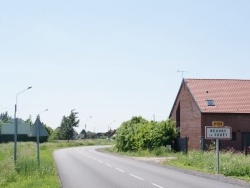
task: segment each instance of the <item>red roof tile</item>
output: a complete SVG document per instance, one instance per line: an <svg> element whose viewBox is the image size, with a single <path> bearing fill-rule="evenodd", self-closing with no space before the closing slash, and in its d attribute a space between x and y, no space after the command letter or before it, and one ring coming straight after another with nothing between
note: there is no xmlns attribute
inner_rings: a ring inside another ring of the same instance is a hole
<svg viewBox="0 0 250 188"><path fill-rule="evenodd" d="M245 80L223 79L184 79L184 81L201 111L201 112L206 113L250 113L250 80ZM215 106L207 106L206 100L214 100Z"/></svg>

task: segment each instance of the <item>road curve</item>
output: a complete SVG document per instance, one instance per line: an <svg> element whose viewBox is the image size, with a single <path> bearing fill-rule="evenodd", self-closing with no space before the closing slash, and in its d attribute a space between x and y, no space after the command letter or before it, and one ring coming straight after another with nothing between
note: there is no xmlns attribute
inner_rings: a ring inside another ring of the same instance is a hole
<svg viewBox="0 0 250 188"><path fill-rule="evenodd" d="M90 146L86 147L77 147L58 150L54 152L54 157L62 185L63 188L84 188L82 187L91 188L202 188L238 188L243 186L214 180L204 177L192 175L187 173L167 168L161 166L135 160L126 157L122 157L101 152L95 150L104 146Z"/></svg>

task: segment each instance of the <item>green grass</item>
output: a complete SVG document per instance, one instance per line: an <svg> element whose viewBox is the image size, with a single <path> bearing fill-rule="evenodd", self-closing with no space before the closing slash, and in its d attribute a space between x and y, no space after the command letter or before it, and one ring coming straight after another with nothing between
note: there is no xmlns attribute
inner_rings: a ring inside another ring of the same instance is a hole
<svg viewBox="0 0 250 188"><path fill-rule="evenodd" d="M71 142L63 141L55 141L53 142L40 144L40 161L39 166L37 160L37 147L36 143L32 142L18 142L17 147L17 162L15 166L14 163L13 154L14 147L13 143L0 144L0 187L11 188L25 188L29 187L40 188L57 188L61 187L60 182L58 178L55 163L53 157L53 152L57 149L69 147L83 146L96 145L103 145L112 144L112 142L108 140L81 140L77 141L69 141Z"/></svg>
<svg viewBox="0 0 250 188"><path fill-rule="evenodd" d="M115 147L108 147L110 148L105 148L105 152L106 151L113 153L118 153L122 155L133 157L145 157L143 156L150 157L156 157L154 156L161 157L172 156L172 153L168 148L164 147L156 148L152 150L147 150L131 151L123 152L119 151L119 153Z"/></svg>
<svg viewBox="0 0 250 188"><path fill-rule="evenodd" d="M21 143L17 143L17 163L15 167L13 160L13 143L0 144L0 187L11 188L25 188L29 187L40 188L57 188L61 187L53 157L53 151L62 148L80 146L115 144L108 140L80 140L78 141L57 141L40 144L40 166L37 162L37 156L36 143L31 142ZM174 157L174 159L165 161L163 164L177 167L211 173L216 173L216 156L214 151L207 152L191 151L187 154L181 153L175 153L164 147L153 149L155 150L143 150L136 152L119 152L113 147L104 149L110 152L114 152L123 155L135 157ZM250 155L246 156L241 153L236 153L229 151L229 152L220 152L220 174L245 180L250 182Z"/></svg>
<svg viewBox="0 0 250 188"><path fill-rule="evenodd" d="M111 152L115 152L119 154L128 156L133 157L153 157L157 156L166 157L174 157L170 160L166 160L163 164L165 165L192 170L199 171L207 173L216 174L217 172L217 160L216 156L215 151L204 152L198 151L189 151L188 154L182 153L176 153L171 151L164 147L159 148L152 150L144 150L136 152L118 152L115 147L110 148L106 148L105 150ZM230 151L225 152L220 152L220 174L244 180L250 183L250 155L246 156L242 153L237 153Z"/></svg>
<svg viewBox="0 0 250 188"><path fill-rule="evenodd" d="M179 167L189 169L196 170L204 172L212 173L216 173L217 171L216 166L217 168L217 159L214 151L206 152L195 151L191 151L187 154L180 153L176 153L176 159L170 161L166 161L165 164ZM227 176L235 177L241 179L243 179L250 182L250 156L245 156L244 154L240 153L235 153L231 151L227 151L229 152L221 152L220 155L220 171L219 173L224 175Z"/></svg>

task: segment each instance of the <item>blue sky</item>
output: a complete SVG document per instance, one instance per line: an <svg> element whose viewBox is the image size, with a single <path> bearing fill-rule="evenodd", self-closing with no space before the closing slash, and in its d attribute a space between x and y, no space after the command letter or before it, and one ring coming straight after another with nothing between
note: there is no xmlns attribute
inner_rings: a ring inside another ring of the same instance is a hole
<svg viewBox="0 0 250 188"><path fill-rule="evenodd" d="M250 39L249 9L250 1L216 0L206 0L202 1L132 0L123 1L115 0L94 0L90 1L80 0L27 1L9 0L0 0L0 77L1 81L0 90L0 112L8 111L9 115L14 116L14 107L17 93L30 86L33 88L18 95L17 116L25 120L31 115L34 122L36 115L46 109L50 110L41 114L41 120L54 129L59 126L64 115L69 115L72 109L79 113L80 125L76 130L82 130L87 122L87 130L94 131L107 131L108 127L118 128L122 122L128 120L133 116L140 115L149 120L154 118L158 121L167 119L181 83L182 74L176 70L184 71L184 78L248 79L249 79Z"/></svg>

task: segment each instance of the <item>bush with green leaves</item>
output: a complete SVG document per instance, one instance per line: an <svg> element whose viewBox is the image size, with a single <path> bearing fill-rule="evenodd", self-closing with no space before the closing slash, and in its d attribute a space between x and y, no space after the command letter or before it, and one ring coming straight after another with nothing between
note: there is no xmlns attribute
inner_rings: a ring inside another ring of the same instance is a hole
<svg viewBox="0 0 250 188"><path fill-rule="evenodd" d="M165 146L171 143L177 135L177 131L176 130L174 121L171 119L164 121L158 122L152 121L148 121L140 116L136 117L132 117L132 119L128 121L122 123L122 124L117 131L116 136L116 147L118 151L136 151L146 149L150 149L150 150L158 147Z"/></svg>

